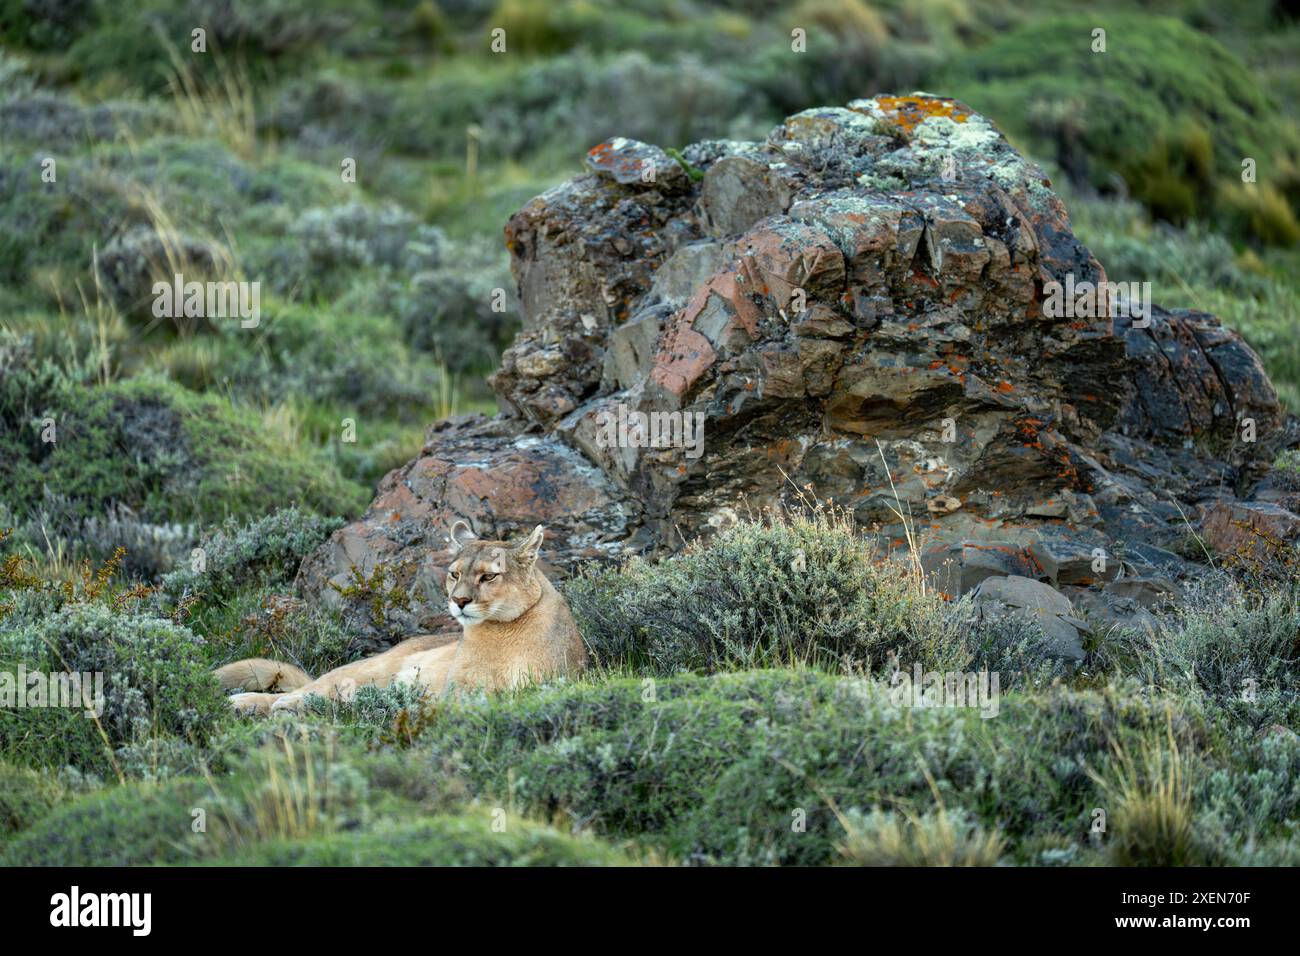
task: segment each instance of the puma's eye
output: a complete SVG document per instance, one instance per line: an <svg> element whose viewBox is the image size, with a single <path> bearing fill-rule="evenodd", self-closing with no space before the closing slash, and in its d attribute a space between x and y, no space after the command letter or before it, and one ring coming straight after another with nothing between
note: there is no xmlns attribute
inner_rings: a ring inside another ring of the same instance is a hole
<svg viewBox="0 0 1300 956"><path fill-rule="evenodd" d="M499 575L496 573L490 573L480 576L480 583L487 583L492 581L496 579Z"/></svg>
<svg viewBox="0 0 1300 956"><path fill-rule="evenodd" d="M449 569L447 573L448 578L452 580L456 580L459 578L459 574L457 571Z"/></svg>

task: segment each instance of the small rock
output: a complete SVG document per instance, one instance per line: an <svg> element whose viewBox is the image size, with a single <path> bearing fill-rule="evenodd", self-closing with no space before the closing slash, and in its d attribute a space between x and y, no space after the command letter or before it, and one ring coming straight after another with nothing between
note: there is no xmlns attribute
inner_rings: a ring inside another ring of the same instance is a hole
<svg viewBox="0 0 1300 956"><path fill-rule="evenodd" d="M635 140L618 137L590 149L586 159L589 168L619 184L649 188L675 188L682 185L687 178L683 167L661 148ZM626 250L620 250L620 254L626 254Z"/></svg>
<svg viewBox="0 0 1300 956"><path fill-rule="evenodd" d="M1014 544L993 542L986 543L963 542L955 544L944 543L927 547L921 552L921 566L931 585L944 594L953 597L968 593L986 578L1013 575L1029 575L1033 567L1020 547Z"/></svg>
<svg viewBox="0 0 1300 956"><path fill-rule="evenodd" d="M1038 624L1051 642L1056 655L1065 660L1080 661L1085 657L1080 634L1083 624L1073 617L1074 610L1070 600L1050 585L1030 578L1013 576L987 578L972 592L971 599L980 605L1001 606Z"/></svg>
<svg viewBox="0 0 1300 956"><path fill-rule="evenodd" d="M926 501L926 505L929 512L933 515L946 515L954 512L961 508L962 504L961 500L951 495L939 495Z"/></svg>
<svg viewBox="0 0 1300 956"><path fill-rule="evenodd" d="M717 161L705 175L700 202L711 235L725 237L743 233L762 218L786 212L794 196L794 188L784 177L770 169L768 164L742 156L728 156Z"/></svg>

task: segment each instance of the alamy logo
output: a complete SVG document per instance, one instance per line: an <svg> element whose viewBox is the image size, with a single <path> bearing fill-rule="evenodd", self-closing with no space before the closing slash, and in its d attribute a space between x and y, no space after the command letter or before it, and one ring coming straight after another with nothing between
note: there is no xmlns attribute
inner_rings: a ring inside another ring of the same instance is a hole
<svg viewBox="0 0 1300 956"><path fill-rule="evenodd" d="M999 713L1000 681L998 672L952 672L924 671L918 662L910 674L900 668L893 673L890 680L890 702L897 707L937 707L978 709L982 718L994 717Z"/></svg>
<svg viewBox="0 0 1300 956"><path fill-rule="evenodd" d="M51 897L50 924L55 927L131 927L135 937L148 936L151 931L151 893L81 893L78 886L72 885L70 893L58 893Z"/></svg>
<svg viewBox="0 0 1300 956"><path fill-rule="evenodd" d="M1151 282L1075 282L1073 273L1067 273L1064 283L1052 280L1044 284L1045 301L1043 307L1044 314L1051 318L1096 318L1102 316L1132 318L1134 328L1149 328L1151 315Z"/></svg>
<svg viewBox="0 0 1300 956"><path fill-rule="evenodd" d="M704 412L649 412L629 411L626 405L618 403L616 413L605 409L595 417L600 429L596 437L598 448L684 448L686 458L694 459L701 456L703 449Z"/></svg>
<svg viewBox="0 0 1300 956"><path fill-rule="evenodd" d="M152 290L154 295L153 314L156 318L241 318L241 328L256 328L260 323L260 282L230 281L186 282L178 272L171 283L161 280L155 283Z"/></svg>
<svg viewBox="0 0 1300 956"><path fill-rule="evenodd" d="M61 708L83 708L86 717L102 717L105 707L104 676L102 672L63 673L51 674L28 670L25 665L19 663L16 672L0 671L0 708L12 709Z"/></svg>

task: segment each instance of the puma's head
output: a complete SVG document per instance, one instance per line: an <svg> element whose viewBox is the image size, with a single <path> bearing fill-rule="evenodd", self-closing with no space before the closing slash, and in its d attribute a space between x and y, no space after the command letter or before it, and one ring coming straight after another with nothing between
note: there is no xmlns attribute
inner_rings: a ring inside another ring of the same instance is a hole
<svg viewBox="0 0 1300 956"><path fill-rule="evenodd" d="M543 594L536 565L544 535L544 528L538 525L524 542L514 545L499 541L479 540L465 522L457 520L452 526L450 535L453 558L447 570L445 582L450 613L463 628L484 620L513 621L536 604Z"/></svg>

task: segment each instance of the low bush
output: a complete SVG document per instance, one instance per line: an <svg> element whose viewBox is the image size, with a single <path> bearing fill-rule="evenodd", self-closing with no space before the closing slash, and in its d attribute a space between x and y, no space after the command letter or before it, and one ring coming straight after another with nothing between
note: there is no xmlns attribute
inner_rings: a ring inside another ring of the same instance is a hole
<svg viewBox="0 0 1300 956"><path fill-rule="evenodd" d="M202 747L230 712L202 653L203 641L186 628L167 620L114 609L102 602L70 603L54 614L0 632L0 660L11 674L21 662L30 673L102 675L102 700L98 683L81 687L89 706L0 707L0 753L8 760L30 766L57 767L68 765L86 773L125 775L124 762L136 769L147 769L150 749L157 759L159 741L177 741L189 747ZM190 757L192 752L172 749L170 756Z"/></svg>
<svg viewBox="0 0 1300 956"><path fill-rule="evenodd" d="M191 808L199 809L206 789L200 781L188 779L163 783L136 783L100 790L64 804L26 830L0 850L0 862L7 866L120 866L147 863L182 863L194 860L203 848L203 835L194 832Z"/></svg>
<svg viewBox="0 0 1300 956"><path fill-rule="evenodd" d="M1231 836L1246 843L1267 842L1271 833L1288 831L1300 810L1300 736L1283 727L1273 726L1261 732L1240 728L1229 731L1222 742L1222 751L1234 757L1220 766L1209 768L1201 778L1194 795L1198 827L1221 834L1224 842Z"/></svg>
<svg viewBox="0 0 1300 956"><path fill-rule="evenodd" d="M49 771L37 770L0 761L0 844L15 833L29 827L56 806L67 795L68 787Z"/></svg>
<svg viewBox="0 0 1300 956"><path fill-rule="evenodd" d="M565 592L587 643L600 664L637 666L654 673L803 663L855 667L880 667L890 655L905 663L958 664L956 647L945 641L940 598L924 595L907 574L874 554L845 520L822 510L759 522L743 521L708 541L655 564L637 558L622 567L589 569L566 584Z"/></svg>
<svg viewBox="0 0 1300 956"><path fill-rule="evenodd" d="M619 567L590 567L564 585L566 595L597 663L655 674L805 663L840 671L882 671L886 666L948 671L980 670L1000 673L1004 689L1024 680L1041 685L1071 673L1039 626L1025 617L980 615L968 600L947 604L936 594L925 592L908 567L878 555L847 521L819 508L789 516L742 522L714 538L654 564L637 558Z"/></svg>
<svg viewBox="0 0 1300 956"><path fill-rule="evenodd" d="M838 849L846 864L862 866L994 866L999 862L1004 840L995 832L989 833L962 812L949 813L942 809L919 816L908 816L876 809L870 813L852 812L843 822L848 834Z"/></svg>
<svg viewBox="0 0 1300 956"><path fill-rule="evenodd" d="M379 268L410 274L436 265L441 260L443 240L441 230L422 225L409 213L394 205L372 207L358 202L344 205L306 210L289 228L285 243L277 247L275 258L261 270L275 278L275 288L282 293L294 292L309 300L337 295L356 271Z"/></svg>
<svg viewBox="0 0 1300 956"><path fill-rule="evenodd" d="M463 791L447 774L435 778L393 753L372 753L341 742L332 734L300 724L278 724L260 732L261 741L230 755L228 774L173 779L162 783L136 782L91 793L59 806L0 850L4 865L115 865L174 864L205 861L246 864L356 862L372 863L499 864L615 862L618 856L595 841L573 839L509 814L504 833L495 832L487 809L464 812Z"/></svg>
<svg viewBox="0 0 1300 956"><path fill-rule="evenodd" d="M302 560L344 523L339 518L324 518L296 507L286 507L243 523L231 517L203 538L199 545L200 554L193 556L189 565L166 576L161 583L161 592L174 600L186 593L204 595L207 600L220 601L250 587L287 585L292 581ZM201 566L194 563L200 557Z"/></svg>
<svg viewBox="0 0 1300 956"><path fill-rule="evenodd" d="M363 446L371 443L378 428L390 421L424 425L435 415L437 395L444 383L444 371L432 354L421 354L415 342L408 342L400 319L384 314L383 309L397 309L398 297L352 296L330 308L264 302L261 325L254 341L236 324L229 324L201 337L177 340L161 351L160 361L175 380L198 392L216 388L232 388L244 401L264 407L282 405L300 420L317 410L320 421L298 421L296 430L319 442L337 439L342 418L351 417L365 430ZM411 279L365 281L361 287L371 289L410 286ZM474 338L473 328L465 337Z"/></svg>
<svg viewBox="0 0 1300 956"><path fill-rule="evenodd" d="M37 360L23 340L12 337L0 349L0 478L11 510L30 514L43 504L47 487L65 500L70 523L102 517L114 506L127 506L141 521L207 525L229 517L264 514L270 502L295 503L323 514L355 514L369 497L366 489L341 477L321 453L277 443L254 414L214 395L199 395L159 378L130 379L95 387L79 373ZM75 534L76 527L49 530Z"/></svg>
<svg viewBox="0 0 1300 956"><path fill-rule="evenodd" d="M1036 18L954 58L942 81L943 88L994 120L1037 156L1054 161L1074 179L1100 189L1113 189L1112 177L1122 177L1128 192L1160 218L1180 224L1191 218L1239 214L1241 234L1266 243L1294 243L1298 233L1293 209L1275 188L1231 189L1240 180L1243 157L1284 169L1294 162L1298 142L1292 131L1270 138L1262 131L1288 129L1273 99L1242 61L1213 37L1173 18L1133 13L1109 13L1103 16L1072 14ZM1093 52L1094 29L1105 28L1110 45L1104 54Z"/></svg>
<svg viewBox="0 0 1300 956"><path fill-rule="evenodd" d="M279 840L258 844L245 851L213 860L216 865L251 866L591 866L629 865L632 861L597 838L571 836L530 821L490 816L485 810L400 822L385 822L360 832L337 833L303 840Z"/></svg>
<svg viewBox="0 0 1300 956"><path fill-rule="evenodd" d="M1200 714L1134 694L1133 689L1081 692L1060 688L1002 696L997 716L983 720L976 709L898 706L884 683L801 671L780 670L652 679L615 679L595 685L568 685L476 703L441 704L418 740L438 765L463 776L474 792L514 804L546 819L562 813L612 838L638 837L686 862L744 864L820 864L832 861L846 833L836 814L882 806L924 815L939 799L950 812L965 811L989 833L1001 830L1013 855L1044 834L1073 834L1083 842L1099 793L1089 768L1108 764L1113 741L1131 741L1169 720L1180 747L1204 743L1205 727Z"/></svg>
<svg viewBox="0 0 1300 956"><path fill-rule="evenodd" d="M1169 617L1166 627L1155 636L1136 630L1118 630L1098 649L1097 662L1102 667L1136 677L1141 683L1192 698L1207 698L1237 720L1256 730L1271 723L1294 721L1300 709L1300 699L1295 688L1300 669L1300 592L1286 587L1258 591L1244 589L1225 574L1192 588Z"/></svg>

